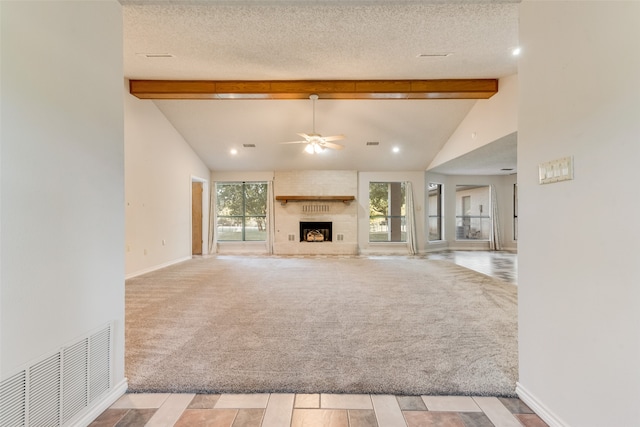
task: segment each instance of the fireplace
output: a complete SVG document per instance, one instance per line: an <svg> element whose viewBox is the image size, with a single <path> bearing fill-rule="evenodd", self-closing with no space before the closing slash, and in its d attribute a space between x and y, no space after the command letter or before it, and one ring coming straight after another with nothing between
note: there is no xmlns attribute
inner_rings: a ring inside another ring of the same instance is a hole
<svg viewBox="0 0 640 427"><path fill-rule="evenodd" d="M328 242L332 241L332 222L304 222L300 221L300 242Z"/></svg>

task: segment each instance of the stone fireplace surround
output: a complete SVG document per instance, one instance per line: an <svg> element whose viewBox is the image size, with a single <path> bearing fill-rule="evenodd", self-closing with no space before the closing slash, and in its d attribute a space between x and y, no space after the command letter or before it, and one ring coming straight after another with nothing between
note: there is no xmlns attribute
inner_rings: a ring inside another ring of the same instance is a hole
<svg viewBox="0 0 640 427"><path fill-rule="evenodd" d="M274 253L284 255L307 254L357 254L357 201L332 200L332 196L355 196L357 192L357 171L278 171L274 177L274 195L278 198L285 196L305 196L303 200L287 201L283 203L274 200L275 237L273 245ZM332 241L306 242L300 240L300 222L332 222ZM314 201L314 196L319 196Z"/></svg>

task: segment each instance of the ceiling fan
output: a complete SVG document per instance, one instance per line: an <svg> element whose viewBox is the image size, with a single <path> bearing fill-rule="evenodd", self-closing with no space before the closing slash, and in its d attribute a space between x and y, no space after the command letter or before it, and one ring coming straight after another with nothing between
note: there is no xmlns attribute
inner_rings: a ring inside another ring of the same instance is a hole
<svg viewBox="0 0 640 427"><path fill-rule="evenodd" d="M285 142L281 144L291 144L304 143L306 144L305 151L310 154L319 153L323 151L327 148L339 150L345 147L342 145L331 142L332 141L340 140L346 137L342 135L327 136L325 137L315 132L315 102L318 98L319 95L313 94L308 97L312 100L313 106L313 128L312 133L309 134L303 133L296 134L304 138L304 140Z"/></svg>

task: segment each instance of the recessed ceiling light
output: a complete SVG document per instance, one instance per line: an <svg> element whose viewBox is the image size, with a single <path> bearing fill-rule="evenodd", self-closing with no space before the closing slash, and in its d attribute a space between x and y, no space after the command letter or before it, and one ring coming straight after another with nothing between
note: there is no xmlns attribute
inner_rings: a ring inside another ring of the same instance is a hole
<svg viewBox="0 0 640 427"><path fill-rule="evenodd" d="M519 56L521 53L521 49L520 47L516 47L512 49L512 55L515 56Z"/></svg>
<svg viewBox="0 0 640 427"><path fill-rule="evenodd" d="M137 53L136 56L141 56L147 58L172 58L175 56L169 53Z"/></svg>
<svg viewBox="0 0 640 427"><path fill-rule="evenodd" d="M230 154L232 155L236 155L238 153L237 149L234 148L230 150Z"/></svg>
<svg viewBox="0 0 640 427"><path fill-rule="evenodd" d="M417 57L420 58L430 58L447 57L453 55L453 53L449 52L445 53L428 53L418 54Z"/></svg>
<svg viewBox="0 0 640 427"><path fill-rule="evenodd" d="M398 153L400 150L400 148L396 146L395 145L392 149L392 150L394 153Z"/></svg>

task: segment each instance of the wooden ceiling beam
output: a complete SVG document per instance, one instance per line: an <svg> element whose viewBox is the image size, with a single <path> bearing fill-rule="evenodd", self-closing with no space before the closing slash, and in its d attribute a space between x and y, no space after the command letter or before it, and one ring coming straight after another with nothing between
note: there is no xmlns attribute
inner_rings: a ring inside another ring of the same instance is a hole
<svg viewBox="0 0 640 427"><path fill-rule="evenodd" d="M444 79L442 80L307 80L285 81L228 81L162 80L130 80L130 94L142 99L308 99L311 94L317 94L320 99L488 99L498 91L498 79Z"/></svg>

